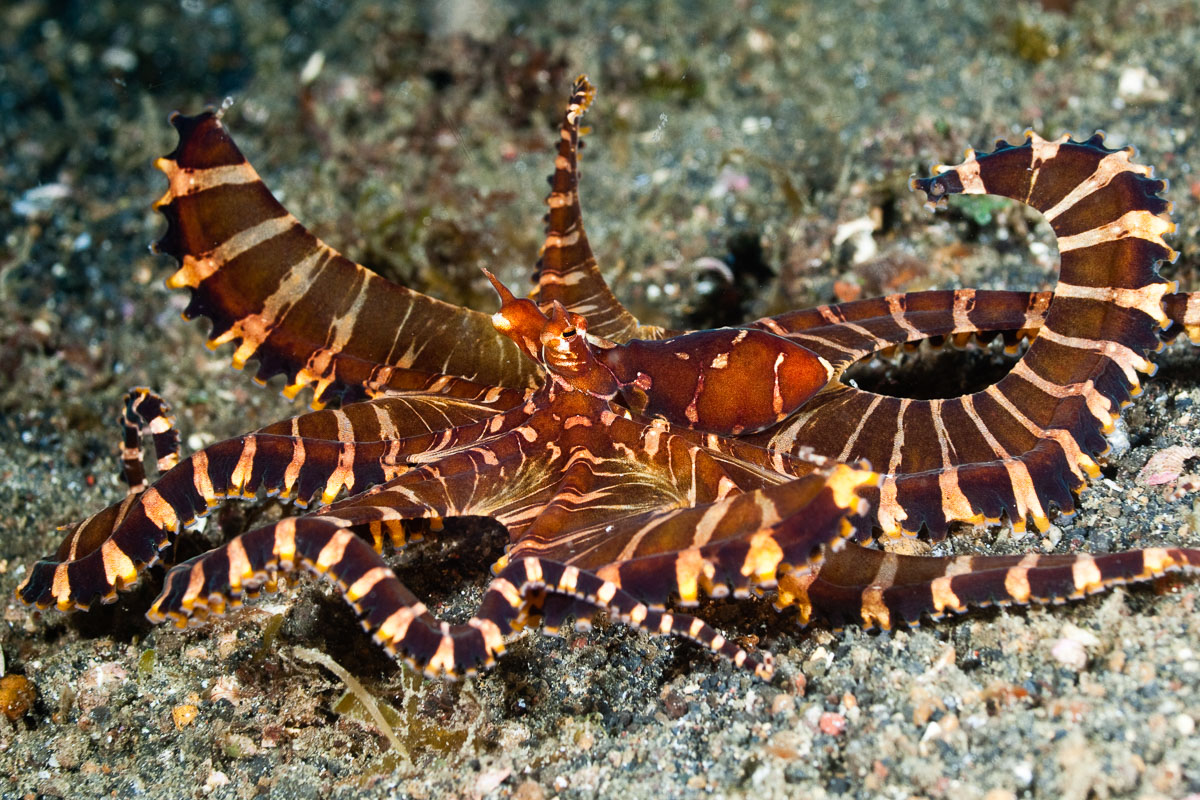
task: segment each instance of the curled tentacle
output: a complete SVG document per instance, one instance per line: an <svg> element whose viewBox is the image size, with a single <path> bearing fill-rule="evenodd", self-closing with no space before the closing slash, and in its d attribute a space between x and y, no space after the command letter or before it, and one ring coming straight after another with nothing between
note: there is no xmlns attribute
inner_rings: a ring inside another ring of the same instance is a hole
<svg viewBox="0 0 1200 800"><path fill-rule="evenodd" d="M890 298L816 310L831 324L828 335L799 333L803 344L820 352L813 337L853 358L951 323L950 333L972 331L986 324L1037 330L1037 336L1009 375L981 392L943 400L916 400L878 395L837 383L825 389L795 416L763 436L767 447L787 452L806 446L835 459L865 459L886 475L876 499L877 525L890 535L927 530L934 539L943 537L952 521L996 521L1006 515L1019 530L1030 520L1039 530L1048 526L1049 509L1074 510L1074 493L1099 472L1094 458L1106 449L1104 435L1140 384L1137 373L1154 371L1146 355L1160 345L1156 333L1169 322L1162 300L1172 286L1158 277L1156 263L1176 255L1161 239L1173 228L1165 216L1170 204L1158 196L1165 184L1152 178L1150 169L1132 162L1130 151L1105 149L1098 136L1081 143L1064 138L1050 143L1031 133L1022 145L999 144L994 152L978 156L970 151L965 163L912 183L936 202L953 193L992 193L1022 201L1045 214L1056 235L1061 255L1060 279L1048 308L1027 307L1021 323L1015 294L961 290ZM934 329L917 325L921 302L932 301ZM860 310L876 321L865 325L849 317ZM789 323L800 331L802 318ZM1030 302L1049 297L1033 293ZM771 330L771 319L759 323Z"/></svg>
<svg viewBox="0 0 1200 800"><path fill-rule="evenodd" d="M612 583L575 567L530 557L512 563L491 582L475 615L466 623L457 625L436 620L385 564L378 551L352 530L356 514L293 518L241 535L222 547L177 566L168 573L162 591L147 614L154 623L174 619L177 625L198 624L241 604L243 596L274 586L277 575L301 567L331 580L358 614L362 625L389 652L430 677L461 678L493 665L496 657L504 650L504 641L527 615L527 597L543 589L608 611L611 618L659 634L675 634L689 638L768 679L772 671L770 655L754 656L726 639L702 621L688 615L653 610Z"/></svg>
<svg viewBox="0 0 1200 800"><path fill-rule="evenodd" d="M157 471L164 474L178 463L180 451L180 434L170 413L170 406L161 396L144 387L138 387L127 393L124 399L124 408L118 420L123 432L122 461L122 476L128 487L130 494L137 494L145 490L146 486L143 464L142 438L147 434L151 436L155 453Z"/></svg>

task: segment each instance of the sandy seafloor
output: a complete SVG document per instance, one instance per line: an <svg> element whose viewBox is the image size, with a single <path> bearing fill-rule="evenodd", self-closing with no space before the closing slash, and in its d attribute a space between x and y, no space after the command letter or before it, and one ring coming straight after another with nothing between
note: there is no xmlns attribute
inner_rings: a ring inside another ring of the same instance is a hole
<svg viewBox="0 0 1200 800"><path fill-rule="evenodd" d="M1015 205L973 205L931 215L907 189L909 175L1034 126L1047 135L1103 129L1170 180L1181 258L1165 272L1195 289L1200 207L1200 4L1193 2L917 2L683 3L653 11L585 0L548 5L453 2L435 9L373 3L167 3L14 1L0 9L0 590L8 598L32 561L57 546L56 528L117 499L115 409L128 386L151 385L172 400L189 449L301 411L204 349L205 324L179 321L187 297L162 286L173 264L146 251L164 224L149 208L165 187L150 161L174 146L165 114L233 100L226 119L242 147L291 210L337 248L416 288L487 311L495 307L478 266L520 283L535 260L555 123L571 77L587 71L600 87L584 162L584 202L593 245L618 294L649 321L711 326L849 296L942 286L1037 288L1051 282L1056 251L1047 229ZM0 637L6 668L34 682L40 698L16 723L0 716L0 797L602 797L1177 798L1200 794L1200 583L1166 582L1051 609L988 611L911 632L802 631L758 601L703 608L723 630L773 650L779 675L767 685L689 645L609 627L556 639L533 634L515 641L494 672L457 686L415 681L378 652L331 590L307 579L261 606L192 632L150 627L142 617L162 575L154 572L144 590L85 616L38 613L6 600ZM1161 370L1126 416L1127 431L1076 515L1043 534L966 528L935 552L1094 551L1200 541L1200 496L1137 483L1149 455L1168 446L1200 447L1200 354L1181 343L1160 355ZM397 559L403 576L442 614L462 618L477 601L501 539L477 524ZM399 758L373 724L335 710L344 682L298 653L322 651L398 712ZM988 358L935 360L907 389L988 375ZM260 512L243 507L210 518L193 551L245 527ZM752 255L733 242L761 242L766 272ZM741 283L735 295L720 292L724 270Z"/></svg>

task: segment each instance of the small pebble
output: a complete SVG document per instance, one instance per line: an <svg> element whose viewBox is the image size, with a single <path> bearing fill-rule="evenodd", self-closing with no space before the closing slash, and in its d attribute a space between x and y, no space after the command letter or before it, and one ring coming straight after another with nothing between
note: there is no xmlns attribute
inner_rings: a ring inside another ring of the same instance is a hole
<svg viewBox="0 0 1200 800"><path fill-rule="evenodd" d="M484 772L478 776L475 782L475 791L478 796L482 796L490 793L496 790L512 774L512 770L508 768L501 768Z"/></svg>
<svg viewBox="0 0 1200 800"><path fill-rule="evenodd" d="M821 731L827 735L838 736L844 733L846 729L846 720L843 715L835 712L826 712L821 715L818 725Z"/></svg>
<svg viewBox="0 0 1200 800"><path fill-rule="evenodd" d="M215 770L210 773L205 782L205 789L208 791L228 785L230 781L227 775L223 771Z"/></svg>
<svg viewBox="0 0 1200 800"><path fill-rule="evenodd" d="M1096 635L1069 622L1062 626L1062 636L1077 642L1086 647L1096 647L1100 645L1101 641Z"/></svg>
<svg viewBox="0 0 1200 800"><path fill-rule="evenodd" d="M1051 652L1054 659L1065 666L1076 671L1082 671L1087 666L1088 656L1084 645L1076 640L1064 637L1056 640L1052 647Z"/></svg>
<svg viewBox="0 0 1200 800"><path fill-rule="evenodd" d="M138 59L135 53L125 48L113 46L106 49L101 55L100 62L107 69L126 73L134 71L138 64Z"/></svg>
<svg viewBox="0 0 1200 800"><path fill-rule="evenodd" d="M12 210L17 216L28 218L41 215L51 210L56 202L70 196L71 192L71 187L63 183L51 183L40 185L29 189L17 200L12 203Z"/></svg>
<svg viewBox="0 0 1200 800"><path fill-rule="evenodd" d="M108 705L113 693L128 683L128 672L123 665L115 661L98 663L85 671L78 681L76 704L81 711L87 712Z"/></svg>
<svg viewBox="0 0 1200 800"><path fill-rule="evenodd" d="M524 780L516 789L514 793L515 800L545 800L545 792L537 782L530 780Z"/></svg>
<svg viewBox="0 0 1200 800"><path fill-rule="evenodd" d="M0 678L0 708L10 721L15 721L28 712L36 700L37 696L36 686L23 675L11 674Z"/></svg>
<svg viewBox="0 0 1200 800"><path fill-rule="evenodd" d="M172 719L177 730L180 730L194 722L198 715L198 709L195 705L187 704L175 706L172 710Z"/></svg>
<svg viewBox="0 0 1200 800"><path fill-rule="evenodd" d="M668 718L673 720L678 719L685 715L688 709L686 701L677 693L673 690L667 692L662 699L663 708Z"/></svg>
<svg viewBox="0 0 1200 800"><path fill-rule="evenodd" d="M1131 442L1129 437L1127 424L1123 418L1119 418L1115 421L1113 431L1105 436L1111 450L1105 456L1110 459L1115 459L1129 450L1131 446Z"/></svg>

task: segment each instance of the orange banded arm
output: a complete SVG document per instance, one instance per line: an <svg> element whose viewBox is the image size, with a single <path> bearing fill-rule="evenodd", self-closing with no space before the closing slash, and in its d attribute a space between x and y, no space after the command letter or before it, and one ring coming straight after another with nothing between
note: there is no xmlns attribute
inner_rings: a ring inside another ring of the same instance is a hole
<svg viewBox="0 0 1200 800"><path fill-rule="evenodd" d="M217 114L210 111L191 117L175 114L170 118L181 139L173 152L155 163L168 177L168 190L155 206L167 218L168 230L155 244L156 251L172 255L181 265L167 285L192 290L185 317L205 316L212 321L211 345L237 342L232 361L239 369L252 358L259 362L256 378L262 382L279 373L286 375L288 397L311 385L315 407L346 392L350 398L373 396L392 388L410 372L423 376L452 375L490 385L519 389L534 386L537 371L508 340L496 333L486 315L440 301L390 282L344 257L305 229L273 196L233 142Z"/></svg>
<svg viewBox="0 0 1200 800"><path fill-rule="evenodd" d="M1177 571L1193 575L1200 572L1200 550L1183 548L1155 548L1104 554L1031 554L1008 556L960 556L954 557L904 556L850 544L827 557L817 572L797 572L780 582L778 605L798 607L802 623L817 618L835 627L858 625L870 629L920 625L923 616L935 619L980 607L1055 603L1082 598L1118 585L1146 582Z"/></svg>
<svg viewBox="0 0 1200 800"><path fill-rule="evenodd" d="M891 535L925 530L941 539L951 522L994 520L1006 516L1020 529L1029 521L1044 529L1052 505L1068 513L1074 508L1074 493L1099 472L1094 458L1108 447L1104 436L1141 383L1137 375L1155 369L1146 356L1159 346L1158 333L1171 322L1162 306L1170 284L1158 277L1156 263L1176 255L1161 239L1173 227L1165 215L1170 205L1158 195L1165 185L1151 177L1149 168L1131 162L1131 151L1105 149L1098 136L1081 143L1064 138L1050 143L1032 134L1019 146L1000 143L993 153L977 156L971 151L965 163L913 183L934 201L957 192L998 194L1028 203L1046 215L1057 237L1061 256L1060 278L1033 343L1007 377L979 393L942 400L914 400L877 395L835 383L819 394L794 417L751 440L777 451L796 452L806 447L838 460L865 459L886 476L876 499L878 526ZM953 312L965 318L960 330L969 330L979 291L955 291Z"/></svg>
<svg viewBox="0 0 1200 800"><path fill-rule="evenodd" d="M580 122L595 96L595 90L585 75L577 78L560 128L554 172L549 179L551 191L547 198L546 239L535 269L536 287L532 298L543 306L558 301L569 311L587 317L593 335L618 343L636 339L661 339L665 332L656 326L642 325L616 298L601 275L584 228L579 195L578 152L582 145L580 141Z"/></svg>
<svg viewBox="0 0 1200 800"><path fill-rule="evenodd" d="M437 382L444 393L395 395L331 410L313 412L201 449L165 472L153 485L69 528L57 551L36 563L17 592L22 601L44 607L54 604L60 609L87 608L98 596L105 603L137 581L146 566L156 563L181 530L225 499L252 498L260 491L289 498L303 505L314 499L329 504L341 493L359 492L409 470L408 460L417 454L452 446L458 437L472 442L482 434L517 425L525 417L520 394L442 378Z"/></svg>

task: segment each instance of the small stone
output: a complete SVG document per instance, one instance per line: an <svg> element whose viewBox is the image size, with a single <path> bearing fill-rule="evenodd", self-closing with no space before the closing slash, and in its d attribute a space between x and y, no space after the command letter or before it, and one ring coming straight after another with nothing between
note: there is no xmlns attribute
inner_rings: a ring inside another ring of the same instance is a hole
<svg viewBox="0 0 1200 800"><path fill-rule="evenodd" d="M1162 102L1169 99L1169 93L1163 89L1157 77L1151 73L1143 66L1128 66L1118 76L1117 94L1120 99L1127 102L1148 103Z"/></svg>
<svg viewBox="0 0 1200 800"><path fill-rule="evenodd" d="M57 737L52 755L62 769L73 770L82 767L85 757L89 750L86 738L77 736L65 736Z"/></svg>
<svg viewBox="0 0 1200 800"><path fill-rule="evenodd" d="M837 299L841 302L848 302L856 300L860 298L863 292L862 285L841 279L837 279L833 285L833 291Z"/></svg>
<svg viewBox="0 0 1200 800"><path fill-rule="evenodd" d="M545 800L545 792L537 782L530 780L526 780L516 787L513 797L517 800Z"/></svg>
<svg viewBox="0 0 1200 800"><path fill-rule="evenodd" d="M793 698L788 694L780 693L772 699L770 709L770 713L774 715L794 710L795 702Z"/></svg>
<svg viewBox="0 0 1200 800"><path fill-rule="evenodd" d="M1105 435L1110 449L1106 456L1108 458L1116 458L1128 451L1131 446L1131 441L1129 437L1127 424L1123 418L1118 417L1114 422L1113 431Z"/></svg>
<svg viewBox="0 0 1200 800"><path fill-rule="evenodd" d="M838 247L847 246L851 252L850 261L855 264L861 264L875 257L878 252L878 246L873 235L876 228L876 222L869 217L865 216L839 225L833 238L833 246Z"/></svg>
<svg viewBox="0 0 1200 800"><path fill-rule="evenodd" d="M674 690L670 690L663 696L662 700L664 711L667 717L672 720L678 719L685 715L688 709L686 701L681 697Z"/></svg>
<svg viewBox="0 0 1200 800"><path fill-rule="evenodd" d="M1046 532L1046 535L1041 542L1043 549L1047 551L1051 551L1058 545L1062 538L1062 530L1056 525L1050 525Z"/></svg>
<svg viewBox="0 0 1200 800"><path fill-rule="evenodd" d="M1180 734L1186 737L1190 737L1195 732L1196 726L1195 720L1189 715L1184 712L1175 717L1174 722L1176 728Z"/></svg>
<svg viewBox="0 0 1200 800"><path fill-rule="evenodd" d="M225 736L222 745L223 752L228 756L236 759L249 758L258 754L259 750L250 737L245 734L239 733L230 733Z"/></svg>
<svg viewBox="0 0 1200 800"><path fill-rule="evenodd" d="M507 768L501 768L488 771L479 775L475 783L475 788L477 796L482 796L490 793L494 791L512 774L512 770Z"/></svg>
<svg viewBox="0 0 1200 800"><path fill-rule="evenodd" d="M1101 641L1096 635L1069 622L1062 627L1062 633L1064 637L1078 642L1086 647L1096 647L1100 645Z"/></svg>
<svg viewBox="0 0 1200 800"><path fill-rule="evenodd" d="M748 31L746 37L746 42L751 51L757 53L764 53L773 48L774 41L773 37L768 33L761 29L755 28Z"/></svg>
<svg viewBox="0 0 1200 800"><path fill-rule="evenodd" d="M239 683L235 675L225 675L217 678L208 693L208 700L215 702L223 699L232 704L236 704L240 698Z"/></svg>
<svg viewBox="0 0 1200 800"><path fill-rule="evenodd" d="M57 201L71 196L71 187L63 183L40 184L24 192L20 198L12 203L12 211L18 216L25 218L35 217L48 213Z"/></svg>
<svg viewBox="0 0 1200 800"><path fill-rule="evenodd" d="M126 684L128 680L128 672L121 664L115 661L97 664L85 671L78 681L76 704L81 711L86 712L108 705L113 691Z"/></svg>
<svg viewBox="0 0 1200 800"><path fill-rule="evenodd" d="M1065 666L1075 671L1081 671L1087 666L1088 657L1085 647L1078 641L1066 637L1056 640L1051 649L1051 654L1054 659Z"/></svg>
<svg viewBox="0 0 1200 800"><path fill-rule="evenodd" d="M784 761L792 761L802 757L807 751L808 747L802 747L802 739L795 731L785 730L774 733L765 745L766 752Z"/></svg>
<svg viewBox="0 0 1200 800"><path fill-rule="evenodd" d="M210 773L205 782L205 789L209 791L221 787L228 785L230 781L227 775L223 771L215 770Z"/></svg>
<svg viewBox="0 0 1200 800"><path fill-rule="evenodd" d="M194 705L188 704L176 705L172 710L172 719L177 730L181 730L194 722L198 715L198 708Z"/></svg>
<svg viewBox="0 0 1200 800"><path fill-rule="evenodd" d="M302 68L300 74L300 84L306 86L311 84L320 74L325 64L325 55L323 51L317 50L310 54Z"/></svg>
<svg viewBox="0 0 1200 800"><path fill-rule="evenodd" d="M530 732L527 726L519 722L511 721L501 726L498 737L498 744L504 750L511 750L527 741L530 737Z"/></svg>
<svg viewBox="0 0 1200 800"><path fill-rule="evenodd" d="M11 674L0 678L0 708L10 721L15 721L28 712L36 700L38 692L35 685L23 675Z"/></svg>
<svg viewBox="0 0 1200 800"><path fill-rule="evenodd" d="M819 729L825 734L833 736L838 736L844 733L846 729L846 720L843 715L835 712L826 712L821 715L818 725Z"/></svg>
<svg viewBox="0 0 1200 800"><path fill-rule="evenodd" d="M1051 648L1052 657L1060 663L1075 671L1081 671L1087 666L1088 660L1087 647L1098 647L1101 642L1095 635L1071 623L1066 623L1061 629L1061 637L1054 642Z"/></svg>
<svg viewBox="0 0 1200 800"><path fill-rule="evenodd" d="M113 46L106 49L101 55L100 62L107 69L126 73L134 71L138 64L138 58L134 52L126 48Z"/></svg>

